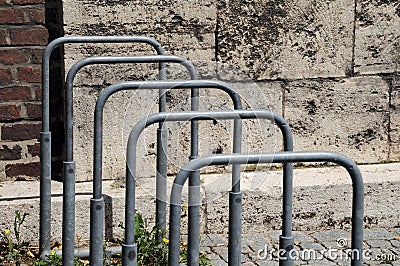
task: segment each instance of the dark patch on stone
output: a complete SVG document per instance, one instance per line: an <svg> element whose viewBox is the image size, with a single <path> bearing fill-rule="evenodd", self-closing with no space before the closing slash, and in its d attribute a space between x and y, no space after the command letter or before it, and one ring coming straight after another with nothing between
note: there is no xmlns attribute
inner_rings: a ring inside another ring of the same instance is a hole
<svg viewBox="0 0 400 266"><path fill-rule="evenodd" d="M245 48L248 52L248 59L246 54L243 58L248 69L253 69L253 59L258 58L266 62L269 60L267 54L268 46L272 46L277 41L281 29L285 29L283 20L288 14L284 4L280 1L275 0L269 1L254 1L256 2L234 0L236 1L230 1L228 5L223 1L218 1L217 6L218 12L219 10L217 35L218 43L218 59L224 62L231 61L234 57L233 53L241 53L240 49ZM255 71L250 74L256 78L260 75L259 71Z"/></svg>
<svg viewBox="0 0 400 266"><path fill-rule="evenodd" d="M372 129L367 129L365 130L360 132L349 136L349 145L353 145L358 149L360 149L361 145L370 143L372 141L377 138L377 134L376 130Z"/></svg>
<svg viewBox="0 0 400 266"><path fill-rule="evenodd" d="M218 145L218 147L212 151L212 154L222 154L223 153L223 149L221 145Z"/></svg>
<svg viewBox="0 0 400 266"><path fill-rule="evenodd" d="M306 102L306 106L305 108L308 112L309 115L315 115L316 113L317 108L316 104L314 100L309 100Z"/></svg>
<svg viewBox="0 0 400 266"><path fill-rule="evenodd" d="M316 217L316 212L304 212L302 213L297 213L292 217L295 219L310 219Z"/></svg>

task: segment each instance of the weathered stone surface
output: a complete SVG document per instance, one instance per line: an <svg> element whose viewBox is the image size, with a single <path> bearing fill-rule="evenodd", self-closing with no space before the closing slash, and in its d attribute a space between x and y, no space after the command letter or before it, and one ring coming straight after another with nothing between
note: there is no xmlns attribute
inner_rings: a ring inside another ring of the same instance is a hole
<svg viewBox="0 0 400 266"><path fill-rule="evenodd" d="M146 115L158 112L158 107L157 103L158 91L140 91L120 92L110 98L105 107L104 113L103 148L103 178L110 178L124 177L125 173L125 163L126 145L130 131L136 123ZM77 180L90 180L92 176L93 138L93 113L95 102L99 94L98 90L88 87L75 89L74 118L74 159L77 163ZM251 82L247 83L232 83L231 85L242 97L244 109L271 109L281 114L282 90L282 84L278 82L266 82L256 83ZM250 120L244 122L242 150L246 152L269 151L281 150L281 134L270 121L262 120ZM233 124L229 121L205 121L200 123L199 154L204 155L215 153L228 153L232 151L232 137ZM170 175L174 173L187 162L190 154L190 122L167 122L169 143L168 150L169 158L168 167ZM155 172L156 152L156 126L154 125L143 132L138 144L137 169L137 174L142 177L154 176ZM226 93L214 89L200 90L200 105L199 110L233 110L232 101ZM168 96L168 111L179 111L190 110L190 91L171 90ZM206 171L219 171L221 167L215 167Z"/></svg>
<svg viewBox="0 0 400 266"><path fill-rule="evenodd" d="M171 2L148 0L144 1L78 1L64 2L65 35L137 35L153 37L160 42L167 54L175 54L189 58L199 69L201 78L226 80L233 84L243 98L245 108L270 109L284 114L293 126L296 149L325 149L342 152L359 162L379 162L387 160L389 152L396 155L396 145L389 147L388 141L396 138L396 126L389 126L389 85L379 77L360 77L341 80L333 80L354 74L354 59L363 54L353 54L355 9L355 1L345 0L304 2L286 1L236 1L199 2L194 0ZM157 64L146 65L90 66L81 70L75 81L75 148L75 154L78 164L78 179L90 179L92 166L92 116L95 100L106 86L123 80L157 80ZM104 147L104 176L108 179L125 175L124 164L127 135L135 123L145 115L157 111L157 91L147 92L124 92L111 97L105 108ZM83 57L95 55L142 55L155 54L154 49L144 44L82 44L65 45L66 69ZM231 152L232 122L222 121L217 123L211 122L202 122L200 128L200 154ZM244 151L281 150L281 135L271 124L263 124L253 121L246 121L244 133ZM169 173L174 173L186 162L190 152L190 122L169 124ZM138 173L144 176L154 175L153 164L156 160L155 126L145 132L138 149ZM201 110L232 109L230 99L223 93L211 90L201 92ZM168 111L190 110L189 91L173 90L167 94ZM168 64L168 79L189 79L188 71L176 64ZM247 89L245 84L249 80L279 79L283 81L258 83L260 89ZM361 18L357 17L357 38L366 25L361 25ZM392 109L390 119L396 122L395 113ZM359 10L370 4L363 2L358 6ZM389 12L389 7L397 4L388 3L384 12ZM262 127L264 135L255 133ZM221 171L217 167L206 171ZM283 85L288 91L282 95Z"/></svg>
<svg viewBox="0 0 400 266"><path fill-rule="evenodd" d="M209 63L215 56L214 48L215 44L213 32L216 24L216 13L214 5L210 2L186 1L175 2L157 1L127 1L123 3L116 1L79 1L64 5L65 21L65 35L136 35L152 37L159 41L167 54L175 54L195 60L204 60ZM95 99L102 88L119 81L130 80L146 80L157 79L157 64L136 66L128 65L120 65L116 67L104 66L94 66L85 68L76 80L75 107L75 130L79 135L75 139L75 152L80 166L77 170L83 180L91 178L92 144L91 138L92 126L91 120ZM125 175L125 155L127 135L135 123L145 115L157 112L156 100L158 94L157 90L133 93L122 93L110 99L105 110L104 163L104 177L119 177ZM139 44L130 45L122 44L102 45L72 45L66 46L66 65L68 69L74 61L78 60L85 56L96 55L153 55L157 53L149 45ZM154 175L155 151L155 126L145 132L144 140L139 146L138 173L145 176ZM178 103L186 101L187 93L180 96ZM188 78L187 72L181 77ZM170 107L175 110L175 105Z"/></svg>
<svg viewBox="0 0 400 266"><path fill-rule="evenodd" d="M333 1L320 0L316 1L277 1L273 0L267 1L222 1L218 1L218 20L217 37L218 41L217 50L219 60L223 62L236 65L249 72L252 78L259 79L272 79L276 78L297 79L311 77L330 77L345 76L351 69L354 5L354 1L345 0Z"/></svg>
<svg viewBox="0 0 400 266"><path fill-rule="evenodd" d="M389 90L388 85L381 77L361 77L333 81L335 80L316 80L289 82L286 87L285 116L290 123L293 130L295 150L327 150L340 152L345 154L359 163L377 163L388 159L388 143L389 103Z"/></svg>
<svg viewBox="0 0 400 266"><path fill-rule="evenodd" d="M70 2L64 5L64 13L68 13L68 18L65 18L66 25L66 29L70 34L79 33L83 33L87 35L102 35L105 33L113 33L116 35L122 35L134 33L139 35L162 34L181 32L187 32L188 28L192 29L194 34L198 32L209 32L214 30L216 12L215 7L212 1L199 1L195 0L183 1L157 1L153 0L139 1L132 0L123 2L119 1L97 1L85 0ZM79 27L80 23L84 28Z"/></svg>
<svg viewBox="0 0 400 266"><path fill-rule="evenodd" d="M351 229L351 206L352 190L351 185L341 185L339 186L325 186L295 187L293 191L293 230L303 230L338 229ZM281 214L282 208L282 193L281 188L271 186L268 190L244 191L243 196L243 209L242 222L243 233L251 233L260 234L272 230L281 230L282 220ZM373 228L369 230L365 229L365 239L394 239L380 232L377 236L371 236L377 227L391 228L397 227L399 223L396 217L399 216L396 203L397 199L396 189L399 185L398 182L386 182L379 184L365 184L365 201L364 224L365 228ZM206 190L205 199L207 199L207 233L228 233L227 213L228 209L228 193L215 197ZM333 242L342 235L336 233ZM277 239L278 233L271 240ZM296 238L300 243L302 238ZM294 177L301 178L301 174Z"/></svg>
<svg viewBox="0 0 400 266"><path fill-rule="evenodd" d="M389 73L398 71L398 67L400 56L400 29L398 26L400 23L400 4L398 1L370 0L357 1L357 15L355 35L355 48L354 52L355 64L355 73L366 74Z"/></svg>

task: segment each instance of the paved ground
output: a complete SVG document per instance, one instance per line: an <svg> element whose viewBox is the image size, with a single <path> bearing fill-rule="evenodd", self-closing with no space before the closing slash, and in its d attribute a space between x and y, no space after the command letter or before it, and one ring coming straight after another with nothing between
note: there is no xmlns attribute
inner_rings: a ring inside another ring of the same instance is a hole
<svg viewBox="0 0 400 266"><path fill-rule="evenodd" d="M339 229L312 231L306 232L294 231L296 251L293 255L297 258L294 265L351 265L346 254L350 249L350 232ZM400 265L400 229L364 229L364 265ZM278 238L281 231L270 231L265 233L243 235L242 246L242 265L278 265ZM227 265L227 236L219 234L210 234L202 236L201 250L207 253L212 265Z"/></svg>
<svg viewBox="0 0 400 266"><path fill-rule="evenodd" d="M351 204L351 182L347 174L343 169L335 167L296 169L294 175L293 214L294 239L297 250L295 265L350 265L344 253L349 247L350 233L342 228L350 228ZM400 182L400 163L360 166L364 180L365 202L364 224L365 228L364 235L365 265L400 265ZM282 174L280 169L274 171L262 172L251 175L245 172L242 177L243 201L243 236L242 259L243 265L278 265L277 248L281 222L281 190ZM227 195L223 193L230 189L229 175L209 175L204 177L202 188L205 200L202 210L202 230L208 234L202 235L202 250L208 253L212 265L227 265ZM5 230L13 224L15 210L30 214L22 229L23 237L26 241L38 241L39 203L39 182L35 181L0 182L0 230ZM123 233L125 190L113 181L104 181L103 186L104 196L108 198L106 218L106 235L117 236ZM92 192L92 183L76 183L76 233L86 238L89 231L89 202ZM137 189L138 211L150 219L154 206L154 179L141 181ZM62 183L52 182L52 240L61 239L62 197ZM258 184L256 191L248 191L254 184Z"/></svg>

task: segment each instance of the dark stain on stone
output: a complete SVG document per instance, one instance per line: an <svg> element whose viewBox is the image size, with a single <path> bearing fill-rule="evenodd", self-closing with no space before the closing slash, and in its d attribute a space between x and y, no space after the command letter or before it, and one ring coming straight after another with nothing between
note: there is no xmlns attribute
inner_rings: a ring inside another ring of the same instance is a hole
<svg viewBox="0 0 400 266"><path fill-rule="evenodd" d="M219 144L217 148L212 151L212 154L222 154L223 152L223 147Z"/></svg>
<svg viewBox="0 0 400 266"><path fill-rule="evenodd" d="M235 57L234 53L241 53L246 65L250 69L254 68L251 58L267 58L266 53L268 46L274 45L278 38L281 30L285 28L283 20L288 15L286 5L281 1L276 0L268 1L243 1L235 0L228 3L224 1L218 1L217 5L217 9L219 13L218 20L218 30L217 34L218 42L218 59L224 62L231 61ZM256 77L260 74L254 73L250 73Z"/></svg>
<svg viewBox="0 0 400 266"><path fill-rule="evenodd" d="M314 100L308 100L307 102L306 100L306 104L305 108L308 112L309 115L315 115L316 113L317 108L316 104Z"/></svg>
<svg viewBox="0 0 400 266"><path fill-rule="evenodd" d="M349 145L354 145L358 150L363 144L367 144L377 138L378 133L373 129L367 129L349 136Z"/></svg>

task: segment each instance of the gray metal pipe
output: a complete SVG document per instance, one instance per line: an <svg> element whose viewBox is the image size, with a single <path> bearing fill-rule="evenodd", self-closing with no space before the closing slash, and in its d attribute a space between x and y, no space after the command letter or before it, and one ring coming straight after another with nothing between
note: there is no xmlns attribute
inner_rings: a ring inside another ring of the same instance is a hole
<svg viewBox="0 0 400 266"><path fill-rule="evenodd" d="M203 167L212 165L239 164L267 163L302 162L332 162L343 166L348 172L351 177L353 185L352 224L351 248L356 255L351 258L351 266L362 266L363 228L364 198L364 190L362 176L356 164L350 159L344 155L338 153L321 151L313 152L289 152L267 153L245 154L221 154L210 156L200 157L191 161L183 167L178 173L174 181L172 188L170 202L170 213L169 250L168 265L173 266L179 265L180 241L180 217L182 188L188 177L191 173L200 169Z"/></svg>
<svg viewBox="0 0 400 266"><path fill-rule="evenodd" d="M39 250L40 254L51 249L50 243L51 231L51 145L50 120L50 57L53 51L59 46L68 43L143 43L151 45L159 55L163 55L164 52L160 44L153 38L137 36L71 36L58 38L49 43L45 49L42 60L42 131L40 134L40 156L41 160L40 191L40 214L39 237ZM160 79L165 79L165 63L159 63ZM160 109L165 110L166 102L165 95L160 101ZM164 94L162 91L160 94Z"/></svg>
<svg viewBox="0 0 400 266"><path fill-rule="evenodd" d="M65 179L63 183L63 209L62 218L63 216L62 231L63 250L62 263L64 265L74 265L74 258L75 222L69 223L64 222L72 219L69 218L71 217L75 218L75 178L74 180L75 172L75 162L64 162L64 169Z"/></svg>
<svg viewBox="0 0 400 266"><path fill-rule="evenodd" d="M218 81L166 81L162 82L158 81L146 82L124 82L112 85L104 90L97 100L95 110L95 128L94 133L95 153L95 165L101 168L102 140L102 132L103 110L106 100L114 93L122 90L147 89L155 89L164 90L171 89L204 88L210 88L219 89L227 92L232 99L235 109L241 109L242 107L240 97L237 93L226 84ZM192 242L199 243L199 236L200 228L197 222L196 224L192 224L191 232L193 232L193 236L191 236ZM93 235L97 238L102 237L102 225L93 225L94 230ZM94 176L94 192L99 190L97 188L101 188L101 176ZM236 134L241 131L241 121L239 120L234 124ZM198 210L191 209L191 215L195 216L199 216L198 206L194 206ZM131 230L129 225L134 224L134 220L130 221L126 220L126 231ZM127 245L135 243L133 238ZM99 210L96 215L102 215L102 211ZM238 138L242 136L235 135L234 137ZM193 188L199 189L198 185ZM240 130L236 129L240 126ZM129 200L127 204L130 204ZM195 232L199 232L196 235ZM199 222L199 217L197 219Z"/></svg>
<svg viewBox="0 0 400 266"><path fill-rule="evenodd" d="M139 121L132 130L128 138L127 153L127 179L131 180L135 180L136 176L136 153L137 141L142 131L148 126L161 121L213 120L236 119L234 120L245 119L267 119L276 123L282 131L284 142L289 148L292 144L292 137L290 129L287 125L286 121L278 114L270 111L260 110L235 110L233 111L180 112L153 114ZM230 212L230 230L229 239L231 246L234 250L239 250L239 253L234 254L233 251L228 259L235 261L240 264L230 264L233 265L240 265L241 251L241 191L237 192L231 192L229 200L234 202ZM131 186L126 186L126 213L135 209L135 183L132 183ZM125 234L129 234L124 238L134 243L134 235L132 230L127 228L134 228L134 219L131 217L129 226L127 221ZM200 194L196 192L200 190L200 183L197 190L195 187L190 187L189 194L195 192L191 204L200 207ZM198 259L199 250L198 246L188 246L188 253L197 254L197 261ZM198 265L194 258L188 265ZM232 177L232 186L237 180ZM198 232L189 231L189 236ZM126 256L123 249L123 257Z"/></svg>

